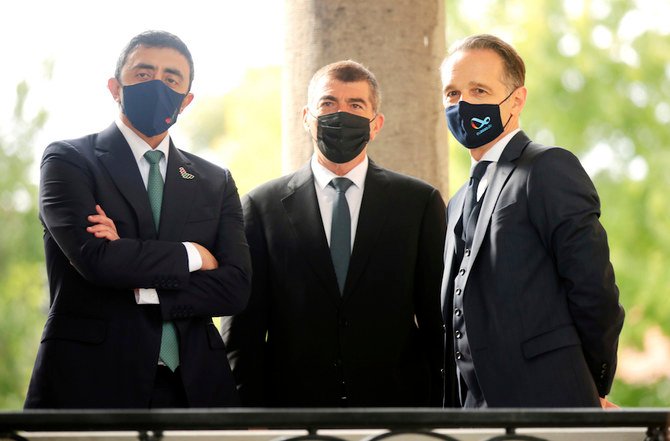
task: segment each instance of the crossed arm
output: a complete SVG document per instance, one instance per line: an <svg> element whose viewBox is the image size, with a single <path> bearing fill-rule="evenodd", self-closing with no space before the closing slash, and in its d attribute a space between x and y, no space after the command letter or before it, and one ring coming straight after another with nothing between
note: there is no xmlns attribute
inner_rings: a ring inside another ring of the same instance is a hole
<svg viewBox="0 0 670 441"><path fill-rule="evenodd" d="M92 225L86 228L86 230L97 238L106 239L110 241L114 241L120 239L115 225L113 220L107 216L103 209L100 205L96 205L96 210L97 214L88 216L88 220ZM196 248L202 260L202 265L201 270L210 270L218 268L218 262L214 256L206 248L199 244L194 242L189 242Z"/></svg>

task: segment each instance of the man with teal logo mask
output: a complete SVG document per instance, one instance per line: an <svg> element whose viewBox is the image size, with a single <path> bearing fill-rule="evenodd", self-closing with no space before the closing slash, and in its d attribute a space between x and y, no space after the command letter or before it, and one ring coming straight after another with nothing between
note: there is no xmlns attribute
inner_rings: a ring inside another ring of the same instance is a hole
<svg viewBox="0 0 670 441"><path fill-rule="evenodd" d="M250 258L244 234L241 205L231 172L175 147L168 132L182 110L192 102L193 60L187 46L175 35L161 31L147 31L132 38L119 57L114 77L108 80L108 89L121 110L116 121L103 131L76 139L54 142L45 149L41 165L40 202L51 303L25 404L25 408L155 408L232 406L239 402L222 339L211 317L235 314L245 307L250 289Z"/></svg>
<svg viewBox="0 0 670 441"><path fill-rule="evenodd" d="M609 255L606 233L599 221L600 204L596 189L576 157L565 149L533 143L520 128L519 119L526 101L524 62L512 46L492 35L475 35L456 43L442 64L443 100L449 128L456 140L469 150L472 161L471 179L449 201L442 292L443 315L447 330L445 343L447 359L456 366L461 405L470 408L497 407L590 407L611 405L605 398L611 387L616 368L618 339L624 317Z"/></svg>
<svg viewBox="0 0 670 441"><path fill-rule="evenodd" d="M252 292L248 308L241 314L223 321L222 330L244 406L308 407L385 406L442 406L443 333L439 307L441 260L445 224L443 200L436 189L422 181L384 169L368 158L368 143L375 141L385 121L380 109L381 99L376 77L361 64L348 60L330 64L316 71L309 85L307 105L303 109L303 125L314 146L311 160L296 172L259 186L243 198L246 232L252 257L253 273Z"/></svg>

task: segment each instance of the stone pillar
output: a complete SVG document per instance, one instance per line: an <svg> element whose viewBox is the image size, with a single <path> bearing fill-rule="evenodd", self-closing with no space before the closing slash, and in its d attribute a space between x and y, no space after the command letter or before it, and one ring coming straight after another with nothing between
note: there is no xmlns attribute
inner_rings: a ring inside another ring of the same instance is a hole
<svg viewBox="0 0 670 441"><path fill-rule="evenodd" d="M440 189L446 200L447 192L447 127L441 103L439 66L445 54L445 21L444 0L378 0L365 2L358 0L285 0L285 58L282 89L282 169L287 174L304 164L312 153L312 144L302 126L301 111L307 100L307 85L314 72L326 64L344 59L352 59L366 66L377 76L382 94L381 112L387 117L382 131L368 149L369 156L381 166L425 180Z"/></svg>

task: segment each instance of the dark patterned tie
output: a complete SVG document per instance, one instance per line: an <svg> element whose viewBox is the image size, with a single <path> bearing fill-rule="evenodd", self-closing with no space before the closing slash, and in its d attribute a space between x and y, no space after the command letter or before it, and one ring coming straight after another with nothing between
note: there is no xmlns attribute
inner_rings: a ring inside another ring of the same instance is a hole
<svg viewBox="0 0 670 441"><path fill-rule="evenodd" d="M330 246L331 256L337 278L339 288L342 295L345 283L348 270L351 248L351 221L349 207L345 196L347 189L354 183L347 178L335 178L328 184L334 188L337 192L333 207L330 242Z"/></svg>
<svg viewBox="0 0 670 441"><path fill-rule="evenodd" d="M147 185L147 190L156 229L158 232L160 221L160 216L163 194L163 188L164 184L162 176L160 172L159 163L163 155L162 151L154 150L149 151L144 154L145 159L149 162L150 166ZM169 321L164 321L162 328L162 334L160 352L160 358L167 367L174 371L179 365L179 348L176 328L173 322Z"/></svg>
<svg viewBox="0 0 670 441"><path fill-rule="evenodd" d="M467 188L464 205L462 218L463 226L463 233L462 237L468 248L471 245L479 214L479 207L477 203L477 192L479 183L491 161L481 161L475 165L474 169Z"/></svg>

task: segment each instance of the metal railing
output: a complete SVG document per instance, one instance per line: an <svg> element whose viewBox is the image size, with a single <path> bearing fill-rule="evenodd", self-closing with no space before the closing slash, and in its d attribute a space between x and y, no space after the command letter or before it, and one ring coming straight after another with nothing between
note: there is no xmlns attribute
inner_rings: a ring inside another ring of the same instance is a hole
<svg viewBox="0 0 670 441"><path fill-rule="evenodd" d="M604 411L596 409L525 409L447 410L424 408L278 409L232 409L131 410L68 410L9 412L0 412L0 438L22 440L30 438L31 434L47 432L107 432L134 431L140 440L161 440L166 431L227 431L252 429L256 431L287 430L305 430L304 434L280 438L286 441L318 440L331 441L343 441L341 437L323 432L329 430L369 429L382 432L367 437L367 441L378 441L410 435L415 439L437 439L451 441L459 439L453 435L444 433L444 429L502 429L505 433L489 437L485 441L512 440L547 440L539 436L518 433L518 429L539 428L567 429L574 428L594 428L609 429L614 433L620 428L640 428L640 441L669 441L670 409L621 409ZM574 437L580 441L585 438Z"/></svg>

